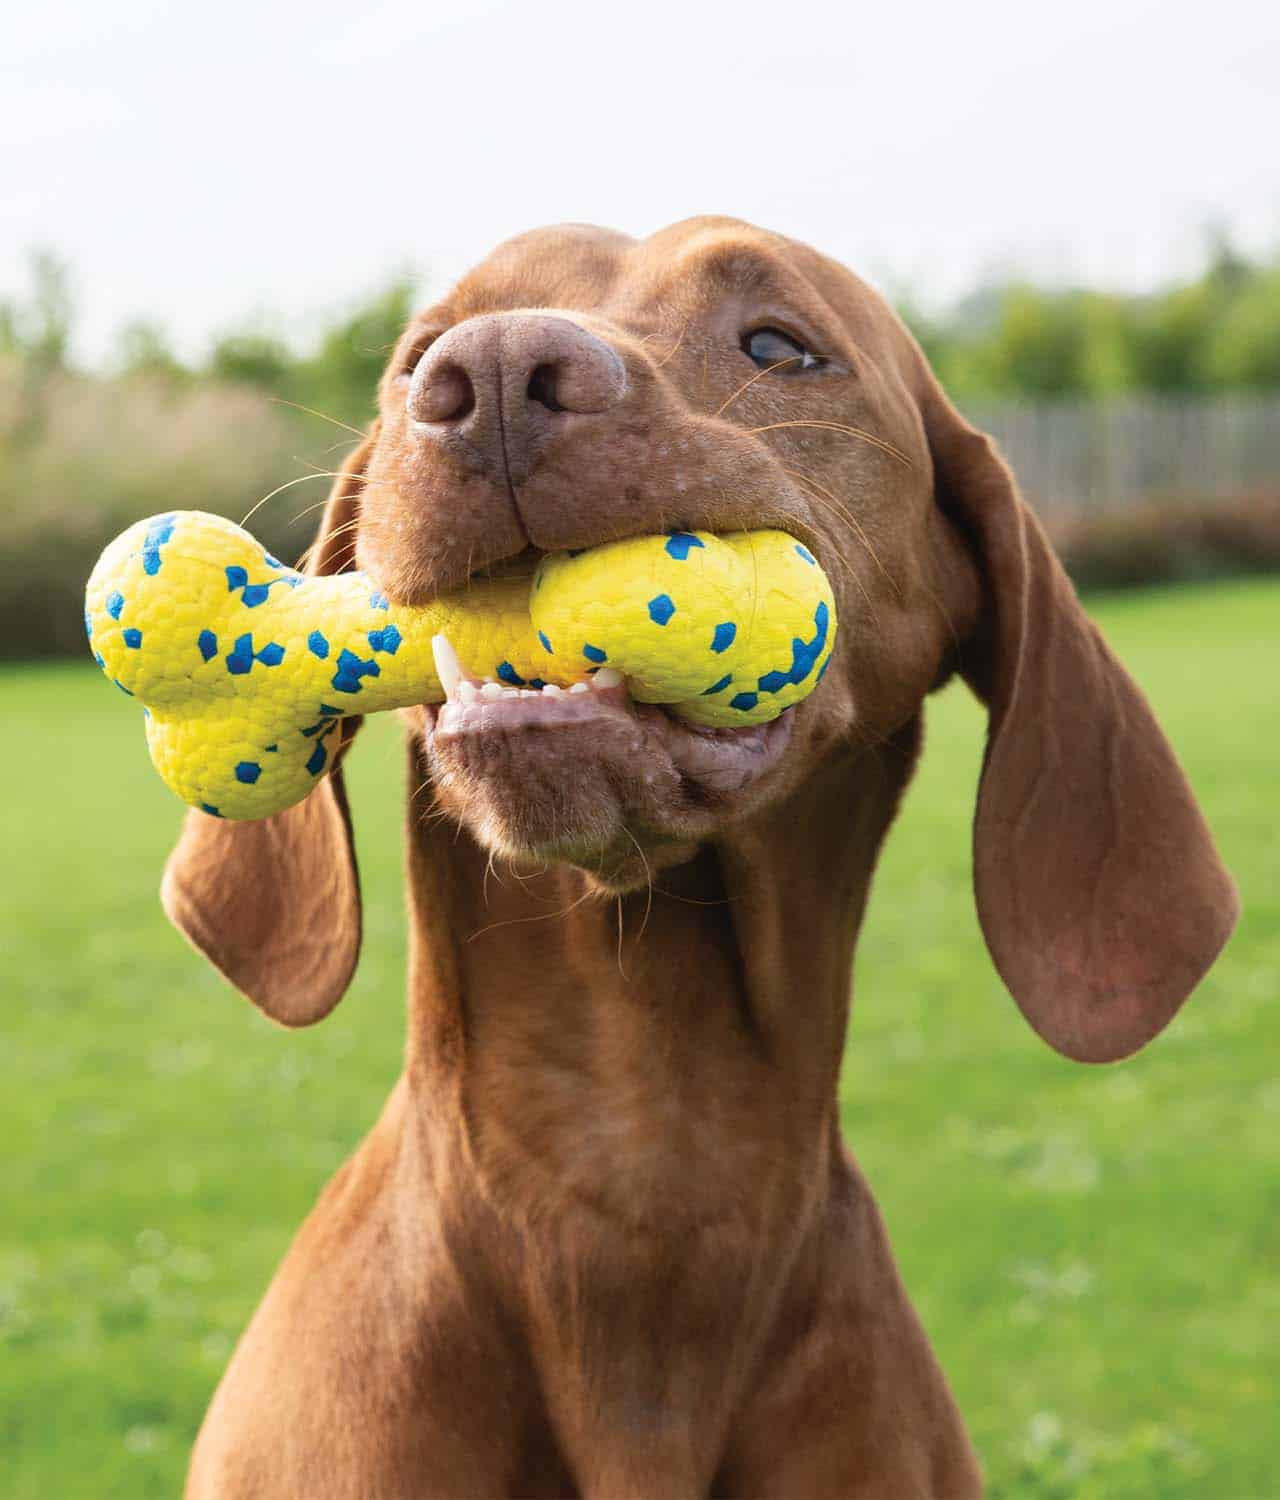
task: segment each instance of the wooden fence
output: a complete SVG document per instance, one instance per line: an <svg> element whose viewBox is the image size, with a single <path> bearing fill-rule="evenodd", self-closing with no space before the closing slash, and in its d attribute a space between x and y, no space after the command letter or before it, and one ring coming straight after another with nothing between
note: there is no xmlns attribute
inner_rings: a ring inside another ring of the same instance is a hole
<svg viewBox="0 0 1280 1500"><path fill-rule="evenodd" d="M1262 491L1280 492L1280 393L1255 396L1235 395L1215 400L1182 400L1142 397L1100 402L1009 403L965 406L965 416L998 439L1029 500L1042 512L1117 509L1143 502L1174 500L1212 503Z"/></svg>

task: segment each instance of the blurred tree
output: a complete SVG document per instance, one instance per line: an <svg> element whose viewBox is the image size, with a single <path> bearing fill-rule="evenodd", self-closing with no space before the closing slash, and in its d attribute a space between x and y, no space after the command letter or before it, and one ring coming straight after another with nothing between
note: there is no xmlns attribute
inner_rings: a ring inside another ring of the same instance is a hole
<svg viewBox="0 0 1280 1500"><path fill-rule="evenodd" d="M0 355L14 356L22 360L28 380L65 368L68 362L73 316L73 304L68 264L50 250L37 248L28 257L30 292L26 298L10 298L0 303Z"/></svg>
<svg viewBox="0 0 1280 1500"><path fill-rule="evenodd" d="M123 376L148 378L174 386L186 385L194 378L193 374L174 354L162 329L155 323L145 320L137 320L128 324L121 330L116 343L116 365Z"/></svg>
<svg viewBox="0 0 1280 1500"><path fill-rule="evenodd" d="M1203 367L1206 384L1215 389L1280 389L1280 264L1264 272L1253 274L1241 285L1208 331L1204 346Z"/></svg>
<svg viewBox="0 0 1280 1500"><path fill-rule="evenodd" d="M1137 302L1133 308L1130 330L1136 386L1164 393L1186 393L1200 390L1204 383L1205 350L1216 320L1222 315L1225 293L1206 276L1195 282Z"/></svg>
<svg viewBox="0 0 1280 1500"><path fill-rule="evenodd" d="M286 344L279 339L264 333L240 332L224 335L213 345L207 365L207 374L216 381L252 386L274 394L285 394L296 381L297 360Z"/></svg>
<svg viewBox="0 0 1280 1500"><path fill-rule="evenodd" d="M49 250L38 250L31 258L32 295L28 311L25 339L26 356L40 369L49 373L66 367L69 352L73 314L69 269L66 262Z"/></svg>
<svg viewBox="0 0 1280 1500"><path fill-rule="evenodd" d="M338 420L359 426L365 425L374 413L378 380L412 310L414 283L410 275L402 274L343 321L331 327L323 337L315 355L303 362L299 372L299 391L295 398Z"/></svg>
<svg viewBox="0 0 1280 1500"><path fill-rule="evenodd" d="M411 310L414 281L405 273L360 305L349 316L325 329L313 354L297 355L283 340L267 333L249 330L229 333L215 342L206 366L206 374L216 381L251 386L288 402L312 409L345 425L364 426L373 414L377 384L391 350L407 322Z"/></svg>
<svg viewBox="0 0 1280 1500"><path fill-rule="evenodd" d="M30 291L26 299L8 299L0 304L0 360L8 393L0 409L0 457L7 463L19 449L38 440L44 422L49 390L55 378L67 369L73 318L73 303L68 265L48 249L38 249L28 256Z"/></svg>
<svg viewBox="0 0 1280 1500"><path fill-rule="evenodd" d="M1120 300L1100 293L1080 291L1047 292L1025 284L1012 286L1003 293L995 326L974 352L971 379L978 378L989 393L1043 398L1114 393L1133 383L1131 359L1126 340L1124 310Z"/></svg>

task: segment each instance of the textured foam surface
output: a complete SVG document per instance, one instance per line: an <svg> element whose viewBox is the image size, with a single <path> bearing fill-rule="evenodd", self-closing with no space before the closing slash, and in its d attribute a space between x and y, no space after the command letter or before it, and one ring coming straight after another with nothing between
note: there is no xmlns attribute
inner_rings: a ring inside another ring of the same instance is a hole
<svg viewBox="0 0 1280 1500"><path fill-rule="evenodd" d="M663 704L693 724L728 727L767 722L811 692L830 658L836 627L834 599L826 575L805 547L783 532L669 533L547 556L531 579L473 580L462 590L419 607L392 605L363 573L309 578L272 558L248 533L221 517L180 510L136 523L105 549L86 586L86 627L96 659L107 676L144 707L150 753L165 782L186 802L216 816L263 817L301 799L329 767L341 717L439 701L444 697L433 663L430 638L445 633L468 672L517 687L572 686L606 664L623 673L635 699Z"/></svg>

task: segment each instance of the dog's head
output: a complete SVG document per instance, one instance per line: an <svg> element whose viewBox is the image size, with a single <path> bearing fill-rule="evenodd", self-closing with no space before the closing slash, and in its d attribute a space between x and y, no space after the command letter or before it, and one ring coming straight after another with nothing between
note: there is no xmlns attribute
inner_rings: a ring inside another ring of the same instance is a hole
<svg viewBox="0 0 1280 1500"><path fill-rule="evenodd" d="M394 600L420 603L481 573L532 572L541 553L667 530L781 528L801 539L825 566L836 592L841 629L829 672L810 698L769 725L702 733L611 688L557 700L554 714L526 696L411 715L439 805L491 853L576 864L607 889L624 889L795 793L824 767L884 742L916 717L925 695L958 668L990 708L990 734L974 833L979 916L998 968L1036 1029L1067 1054L1094 1060L1130 1052L1164 1025L1226 939L1236 901L1184 779L1144 700L1093 629L998 453L949 405L910 334L866 284L810 248L730 219L697 219L639 241L579 225L537 231L504 244L404 332L380 385L378 418L330 500L316 566L366 568ZM344 793L335 778L300 807L260 825L222 825L194 814L165 884L169 913L229 975L279 1018L296 1023L325 1013L347 983L357 948L355 893ZM253 848L279 902L289 903L291 962L269 964L243 940L263 906L229 915L227 878L218 873L233 844ZM288 866L305 849L309 873L304 893Z"/></svg>
<svg viewBox="0 0 1280 1500"><path fill-rule="evenodd" d="M712 220L678 226L640 244L600 230L572 227L534 232L502 247L406 330L381 385L378 428L366 451L354 557L393 598L413 603L462 586L478 571L531 571L541 553L670 529L725 531L775 525L809 543L836 582L845 642L841 666L805 710L756 728L705 733L611 692L561 700L551 724L543 705L515 697L469 713L426 709L417 719L441 802L488 847L507 855L574 861L614 888L632 885L766 799L783 797L822 755L853 737L878 737L910 716L938 671L955 614L972 614L973 582L944 600L939 579L965 570L964 554L931 501L929 450L905 374L911 347L890 314L849 274L800 246L733 222Z"/></svg>

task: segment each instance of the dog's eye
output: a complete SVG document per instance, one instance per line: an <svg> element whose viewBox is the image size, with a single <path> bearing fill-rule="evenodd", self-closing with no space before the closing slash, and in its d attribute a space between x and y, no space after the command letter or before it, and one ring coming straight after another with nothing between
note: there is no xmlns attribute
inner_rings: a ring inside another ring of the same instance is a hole
<svg viewBox="0 0 1280 1500"><path fill-rule="evenodd" d="M790 374L821 367L825 362L824 357L812 353L791 336L775 328L765 327L744 334L741 343L742 350L760 369L773 369L780 374Z"/></svg>

